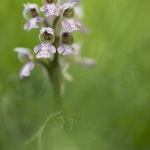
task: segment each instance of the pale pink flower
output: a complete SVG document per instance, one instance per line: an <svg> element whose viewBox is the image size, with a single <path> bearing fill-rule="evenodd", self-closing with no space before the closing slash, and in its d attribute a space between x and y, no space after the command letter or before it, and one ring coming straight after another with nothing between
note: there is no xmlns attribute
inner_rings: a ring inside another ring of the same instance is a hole
<svg viewBox="0 0 150 150"><path fill-rule="evenodd" d="M48 43L43 43L38 45L34 48L34 52L37 53L36 58L50 58L50 53L56 53L56 51L55 47Z"/></svg>

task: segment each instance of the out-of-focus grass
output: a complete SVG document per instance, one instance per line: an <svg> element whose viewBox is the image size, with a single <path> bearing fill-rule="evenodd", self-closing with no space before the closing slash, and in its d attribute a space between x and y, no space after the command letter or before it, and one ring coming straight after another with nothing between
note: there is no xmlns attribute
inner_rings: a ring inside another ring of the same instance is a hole
<svg viewBox="0 0 150 150"><path fill-rule="evenodd" d="M84 42L81 54L85 56L94 57L97 61L97 66L92 69L85 69L75 65L69 70L74 77L73 83L67 83L64 102L66 112L75 112L80 114L80 125L75 137L76 142L81 150L89 150L93 149L98 150L149 150L150 148L150 117L149 102L150 96L149 92L150 88L150 80L149 76L150 72L150 23L149 19L150 9L149 10L150 2L145 0L125 0L127 1L119 0L112 1L112 0L89 1L83 0L85 14L84 23L92 30L92 34L87 36L76 36ZM0 149L7 150L13 150L22 149L22 144L34 134L49 115L54 111L54 107L51 87L46 81L39 68L35 68L30 77L20 82L18 75L19 70L22 65L17 59L15 54L12 49L17 46L27 47L32 48L39 43L38 36L38 29L27 33L22 29L25 22L21 14L23 8L22 4L25 0L19 1L2 1L0 7L0 20L1 18L0 28L0 79ZM39 5L43 4L38 0ZM36 0L30 2L38 2Z"/></svg>

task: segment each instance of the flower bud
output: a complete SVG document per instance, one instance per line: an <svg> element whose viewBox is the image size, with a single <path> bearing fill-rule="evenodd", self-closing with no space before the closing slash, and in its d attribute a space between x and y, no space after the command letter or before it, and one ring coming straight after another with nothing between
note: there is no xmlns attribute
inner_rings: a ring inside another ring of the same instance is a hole
<svg viewBox="0 0 150 150"><path fill-rule="evenodd" d="M27 3L28 4L24 4L23 16L28 20L32 18L34 18L39 16L39 12L38 5L37 4L33 4Z"/></svg>
<svg viewBox="0 0 150 150"><path fill-rule="evenodd" d="M52 28L46 27L48 28L42 28L40 32L39 38L41 41L42 42L46 42L53 43L55 38L54 31Z"/></svg>

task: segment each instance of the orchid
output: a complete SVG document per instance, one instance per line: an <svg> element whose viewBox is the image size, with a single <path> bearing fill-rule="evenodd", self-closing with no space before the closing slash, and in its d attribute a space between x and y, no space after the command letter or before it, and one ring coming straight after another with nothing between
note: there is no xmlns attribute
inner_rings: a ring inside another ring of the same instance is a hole
<svg viewBox="0 0 150 150"><path fill-rule="evenodd" d="M20 77L21 79L30 75L31 72L36 65L40 66L46 75L53 85L54 91L56 98L60 102L64 91L64 79L71 81L72 77L68 72L69 67L71 67L72 63L76 63L83 66L90 67L94 66L96 62L92 59L80 56L79 54L80 50L80 44L75 44L74 32L79 31L83 33L87 33L87 28L81 23L79 19L83 18L83 13L80 0L61 0L63 1L55 0L42 0L43 6L39 8L37 4L32 4L28 3L24 5L23 15L28 21L24 26L25 30L29 31L32 29L40 28L39 37L40 43L32 48L34 52L32 55L30 49L20 47L15 49L16 52L18 52L18 58L25 64L22 68L20 72ZM45 13L45 18L40 17L40 11ZM61 104L59 104L58 109L61 110Z"/></svg>
<svg viewBox="0 0 150 150"><path fill-rule="evenodd" d="M38 27L37 23L40 22L38 23L43 22L44 19L39 16L39 11L38 6L37 4L33 4L27 3L28 4L24 4L23 16L29 21L24 25L24 30L27 30L28 31L32 29L33 28L39 28L39 25Z"/></svg>
<svg viewBox="0 0 150 150"><path fill-rule="evenodd" d="M25 31L29 31L32 29L40 28L39 32L39 36L33 37L33 40L39 38L39 43L31 48L31 50L27 48L19 47L15 48L15 50L18 54L18 57L24 64L20 71L19 75L21 79L30 76L32 70L37 66L41 67L44 74L48 80L52 85L54 96L55 111L59 112L51 117L46 123L34 137L34 139L39 139L34 141L35 143L34 145L38 144L38 149L52 149L46 146L45 145L45 138L43 135L43 130L45 133L45 125L48 129L52 126L46 125L52 121L54 121L57 117L61 116L61 120L58 125L55 122L54 125L61 126L61 131L67 128L69 128L65 131L71 131L74 126L76 126L76 120L74 115L69 115L69 119L64 120L61 112L63 109L63 98L65 86L65 80L70 81L73 79L72 75L68 73L70 68L74 62L82 66L89 67L93 67L96 63L94 59L83 57L79 55L81 47L81 44L75 43L75 39L74 34L75 31L79 31L86 34L87 28L77 19L81 19L83 16L82 7L80 7L80 0L61 0L63 1L55 0L42 0L43 4L39 11L37 4L32 4L28 3L24 5L23 15L28 21L24 26ZM40 17L40 11L45 13L45 18ZM44 137L43 144L41 138ZM34 51L34 53L31 52ZM35 142L38 141L38 143Z"/></svg>

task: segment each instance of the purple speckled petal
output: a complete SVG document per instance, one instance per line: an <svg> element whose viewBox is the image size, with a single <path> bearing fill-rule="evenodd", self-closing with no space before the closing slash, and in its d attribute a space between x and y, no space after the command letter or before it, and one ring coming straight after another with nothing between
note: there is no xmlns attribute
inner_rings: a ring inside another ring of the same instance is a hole
<svg viewBox="0 0 150 150"><path fill-rule="evenodd" d="M79 30L78 26L77 28L77 23L79 26L79 22L75 20L71 19L65 19L65 20L61 22L63 23L61 23L63 27L68 31L66 32L73 32Z"/></svg>
<svg viewBox="0 0 150 150"><path fill-rule="evenodd" d="M66 28L68 25L68 21L66 19L61 22L63 23L61 23L64 28Z"/></svg>
<svg viewBox="0 0 150 150"><path fill-rule="evenodd" d="M63 55L67 55L72 53L72 47L70 46L65 46L65 50L63 54Z"/></svg>
<svg viewBox="0 0 150 150"><path fill-rule="evenodd" d="M50 44L48 44L48 48L52 53L56 53L56 48Z"/></svg>
<svg viewBox="0 0 150 150"><path fill-rule="evenodd" d="M42 48L42 44L40 44L35 47L34 48L34 52L36 53Z"/></svg>
<svg viewBox="0 0 150 150"><path fill-rule="evenodd" d="M55 4L55 8L61 10L63 7L57 4Z"/></svg>
<svg viewBox="0 0 150 150"><path fill-rule="evenodd" d="M59 14L55 11L48 11L45 16L47 17L50 16L58 16Z"/></svg>
<svg viewBox="0 0 150 150"><path fill-rule="evenodd" d="M43 12L48 9L48 5L46 5L40 8L41 13L42 12Z"/></svg>
<svg viewBox="0 0 150 150"><path fill-rule="evenodd" d="M77 51L70 45L63 45L58 48L58 53L61 54L65 55L72 54L77 54Z"/></svg>
<svg viewBox="0 0 150 150"><path fill-rule="evenodd" d="M40 17L36 17L36 22L43 22L44 20L44 19Z"/></svg>
<svg viewBox="0 0 150 150"><path fill-rule="evenodd" d="M59 54L62 54L63 53L65 49L64 45L61 45L57 50Z"/></svg>
<svg viewBox="0 0 150 150"><path fill-rule="evenodd" d="M28 30L30 26L30 21L28 22L24 25L24 30Z"/></svg>
<svg viewBox="0 0 150 150"><path fill-rule="evenodd" d="M28 62L30 63L25 64L21 70L20 72L20 76L21 80L22 78L30 75L30 71L33 70L34 66L34 63L32 62Z"/></svg>
<svg viewBox="0 0 150 150"><path fill-rule="evenodd" d="M48 50L47 50L43 48L44 49L40 50L40 52L36 55L36 59L37 57L38 59L41 58L50 58L50 54L49 54Z"/></svg>

